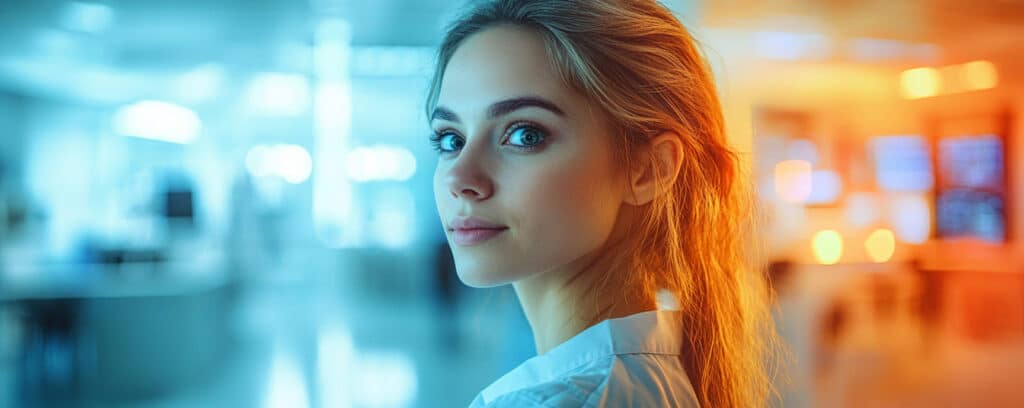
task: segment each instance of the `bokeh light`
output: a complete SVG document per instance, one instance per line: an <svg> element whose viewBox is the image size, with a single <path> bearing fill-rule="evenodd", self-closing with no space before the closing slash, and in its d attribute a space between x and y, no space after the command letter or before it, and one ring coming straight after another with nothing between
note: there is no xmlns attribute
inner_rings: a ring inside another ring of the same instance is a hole
<svg viewBox="0 0 1024 408"><path fill-rule="evenodd" d="M113 127L115 132L125 136L135 137L180 144L187 144L193 142L199 135L202 124L197 114L188 108L167 102L152 100L145 100L119 108L113 118Z"/></svg>
<svg viewBox="0 0 1024 408"><path fill-rule="evenodd" d="M965 79L968 88L972 90L981 90L995 88L998 84L998 73L994 64L988 61L974 61L964 64Z"/></svg>
<svg viewBox="0 0 1024 408"><path fill-rule="evenodd" d="M877 263L888 262L892 257L895 251L896 245L895 235L891 230L882 228L874 230L865 241L865 249L871 260Z"/></svg>
<svg viewBox="0 0 1024 408"><path fill-rule="evenodd" d="M253 176L258 178L270 176L276 176L291 184L299 184L308 180L311 174L313 165L310 154L301 146L285 144L277 145L259 145L250 149L246 156L245 163L248 172Z"/></svg>
<svg viewBox="0 0 1024 408"><path fill-rule="evenodd" d="M812 247L814 258L819 264L830 265L838 263L843 253L843 240L840 234L834 230L823 230L814 234L812 241Z"/></svg>
<svg viewBox="0 0 1024 408"><path fill-rule="evenodd" d="M928 67L922 67L904 71L901 75L900 80L902 94L904 98L911 99L923 98L938 95L941 89L942 84L941 75L936 69Z"/></svg>
<svg viewBox="0 0 1024 408"><path fill-rule="evenodd" d="M792 203L803 203L810 197L812 190L812 166L809 162L801 160L786 160L776 164L774 176L775 184L775 191L782 200Z"/></svg>

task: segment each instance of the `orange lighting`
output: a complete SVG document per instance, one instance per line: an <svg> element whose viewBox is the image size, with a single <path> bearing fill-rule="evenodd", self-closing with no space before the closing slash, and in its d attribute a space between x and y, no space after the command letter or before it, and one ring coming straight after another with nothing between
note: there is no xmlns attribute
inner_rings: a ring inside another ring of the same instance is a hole
<svg viewBox="0 0 1024 408"><path fill-rule="evenodd" d="M812 164L803 160L788 160L777 163L775 167L775 190L781 199L787 202L794 203L803 203L808 199L812 191Z"/></svg>
<svg viewBox="0 0 1024 408"><path fill-rule="evenodd" d="M901 73L900 81L902 96L907 99L915 99L929 97L941 94L950 94L996 88L998 84L998 72L996 66L989 61L979 60L962 64L945 66L940 68L922 67L907 70Z"/></svg>
<svg viewBox="0 0 1024 408"><path fill-rule="evenodd" d="M842 256L843 248L843 241L841 236L836 230L823 230L814 234L812 241L812 247L815 259L818 263L828 265L836 264Z"/></svg>
<svg viewBox="0 0 1024 408"><path fill-rule="evenodd" d="M880 263L889 261L892 257L895 251L895 243L896 245L895 234L890 230L882 228L874 230L865 241L865 248L869 257L875 262Z"/></svg>
<svg viewBox="0 0 1024 408"><path fill-rule="evenodd" d="M988 61L981 60L967 63L963 65L964 76L968 90L979 90L995 88L998 83L998 74L995 65Z"/></svg>
<svg viewBox="0 0 1024 408"><path fill-rule="evenodd" d="M902 94L905 99L915 99L928 97L938 95L941 89L942 82L940 72L933 68L924 67L906 70L902 73L900 78Z"/></svg>

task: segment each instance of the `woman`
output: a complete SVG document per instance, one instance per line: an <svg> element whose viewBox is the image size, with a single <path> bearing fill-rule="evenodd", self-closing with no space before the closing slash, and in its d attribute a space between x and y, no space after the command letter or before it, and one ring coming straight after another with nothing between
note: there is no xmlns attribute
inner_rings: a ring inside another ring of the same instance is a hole
<svg viewBox="0 0 1024 408"><path fill-rule="evenodd" d="M433 143L440 155L435 174L435 198L462 282L479 288L512 283L532 328L538 354L482 391L472 406L671 406L749 407L766 405L771 383L764 369L772 328L755 279L746 267L744 244L747 208L739 187L737 158L726 145L721 109L708 67L685 28L664 7L651 0L502 0L479 3L452 26L443 41L427 104ZM668 293L675 302L658 302Z"/></svg>

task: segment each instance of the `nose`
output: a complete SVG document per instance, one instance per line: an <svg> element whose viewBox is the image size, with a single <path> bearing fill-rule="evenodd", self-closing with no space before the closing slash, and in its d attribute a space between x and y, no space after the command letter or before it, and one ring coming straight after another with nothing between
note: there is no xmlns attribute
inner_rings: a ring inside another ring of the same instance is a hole
<svg viewBox="0 0 1024 408"><path fill-rule="evenodd" d="M453 198L474 201L484 201L494 194L494 185L483 164L485 158L473 151L464 148L448 172L445 179L448 190Z"/></svg>

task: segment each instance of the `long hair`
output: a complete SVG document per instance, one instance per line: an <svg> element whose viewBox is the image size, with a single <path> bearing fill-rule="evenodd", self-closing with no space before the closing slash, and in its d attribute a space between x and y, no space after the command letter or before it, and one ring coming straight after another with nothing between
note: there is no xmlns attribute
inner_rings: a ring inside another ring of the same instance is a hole
<svg viewBox="0 0 1024 408"><path fill-rule="evenodd" d="M643 206L623 251L629 261L629 284L649 296L666 289L676 296L685 324L683 360L701 405L711 407L762 407L773 394L770 374L776 336L764 299L763 278L753 268L746 240L751 236L752 202L741 178L739 158L727 145L721 108L709 66L687 29L663 6L652 0L491 0L476 3L449 28L442 43L426 106L429 114L436 105L441 83L449 60L467 37L498 24L510 24L536 30L543 37L550 62L565 84L581 92L608 117L614 150L627 169L650 152L649 138L667 131L678 135L683 145L683 164L671 190Z"/></svg>

